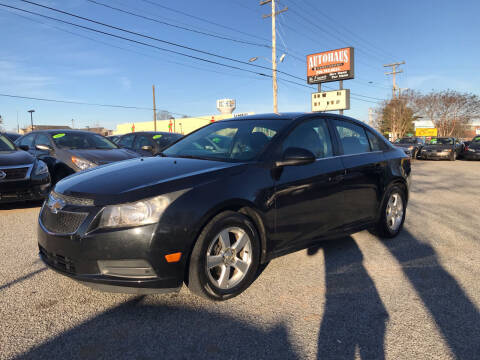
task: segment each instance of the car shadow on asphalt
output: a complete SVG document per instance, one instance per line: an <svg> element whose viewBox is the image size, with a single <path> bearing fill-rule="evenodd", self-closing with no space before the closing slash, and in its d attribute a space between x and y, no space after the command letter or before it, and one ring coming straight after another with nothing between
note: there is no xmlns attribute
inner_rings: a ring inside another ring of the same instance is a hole
<svg viewBox="0 0 480 360"><path fill-rule="evenodd" d="M101 314L18 356L18 359L153 359L300 359L290 344L286 327L280 324L270 328L256 326L250 322L236 319L229 315L206 310L199 306L194 307L176 306L146 303L143 296L132 298L128 301Z"/></svg>
<svg viewBox="0 0 480 360"><path fill-rule="evenodd" d="M433 248L429 245L416 239L411 233L404 229L395 239L383 243L399 263L404 273L419 295L425 306L432 316L453 354L459 359L478 359L480 355L480 313L451 274L442 266Z"/></svg>
<svg viewBox="0 0 480 360"><path fill-rule="evenodd" d="M23 276L7 283L5 284L0 284L0 291L1 291L10 287L16 284L31 278L32 277L47 270L47 268L45 267L43 267L39 269L31 272L26 275Z"/></svg>
<svg viewBox="0 0 480 360"><path fill-rule="evenodd" d="M322 248L325 260L325 267L326 301L318 337L318 346L317 355L318 359L355 359L357 349L362 359L385 359L384 342L386 324L389 316L372 280L363 265L363 255L352 236L347 238L324 242L318 246L307 249L307 254L314 255Z"/></svg>

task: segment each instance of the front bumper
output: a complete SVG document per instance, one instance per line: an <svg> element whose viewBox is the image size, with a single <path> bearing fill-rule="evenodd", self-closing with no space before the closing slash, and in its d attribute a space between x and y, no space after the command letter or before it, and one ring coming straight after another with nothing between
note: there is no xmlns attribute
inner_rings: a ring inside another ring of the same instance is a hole
<svg viewBox="0 0 480 360"><path fill-rule="evenodd" d="M463 151L462 156L464 159L473 160L480 160L480 152Z"/></svg>
<svg viewBox="0 0 480 360"><path fill-rule="evenodd" d="M23 201L29 201L42 200L47 197L51 187L50 184L50 176L47 174L38 178L18 181L4 182L0 182L0 203L9 203Z"/></svg>
<svg viewBox="0 0 480 360"><path fill-rule="evenodd" d="M105 291L140 294L176 291L182 286L186 261L183 255L180 261L176 263L168 263L165 258L166 254L179 251L167 245L162 246L162 241L156 235L157 224L119 230L89 231L89 225L95 216L90 214L75 234L55 234L49 231L42 223L42 216L39 220L38 234L39 256L47 266L60 273L97 289ZM149 263L155 274L146 278L140 278L136 276L114 276L103 273L99 267L99 261L111 261L114 260L142 260ZM42 212L50 210L42 208Z"/></svg>
<svg viewBox="0 0 480 360"><path fill-rule="evenodd" d="M423 159L427 159L425 160L432 159L449 159L451 156L452 152L423 152L422 150L421 157Z"/></svg>

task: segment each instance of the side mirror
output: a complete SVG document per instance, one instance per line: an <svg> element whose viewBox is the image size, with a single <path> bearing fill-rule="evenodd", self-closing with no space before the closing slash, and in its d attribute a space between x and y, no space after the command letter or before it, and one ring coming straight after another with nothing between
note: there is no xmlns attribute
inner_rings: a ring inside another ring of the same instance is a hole
<svg viewBox="0 0 480 360"><path fill-rule="evenodd" d="M286 149L283 155L283 159L279 161L276 161L275 165L278 167L288 166L292 166L305 165L315 162L315 155L310 151L306 149L300 148L291 147Z"/></svg>
<svg viewBox="0 0 480 360"><path fill-rule="evenodd" d="M141 149L145 151L152 152L153 152L153 147L148 145L146 146L142 146L142 147Z"/></svg>
<svg viewBox="0 0 480 360"><path fill-rule="evenodd" d="M24 151L28 151L30 149L28 145L19 145L18 148Z"/></svg>
<svg viewBox="0 0 480 360"><path fill-rule="evenodd" d="M41 144L39 144L34 147L38 150L44 151L48 151L49 152L53 150L53 148L49 145Z"/></svg>

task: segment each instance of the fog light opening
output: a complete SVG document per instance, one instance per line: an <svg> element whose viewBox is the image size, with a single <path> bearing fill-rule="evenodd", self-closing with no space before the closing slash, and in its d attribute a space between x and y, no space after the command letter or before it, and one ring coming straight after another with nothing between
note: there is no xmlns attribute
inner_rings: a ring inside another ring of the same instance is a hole
<svg viewBox="0 0 480 360"><path fill-rule="evenodd" d="M120 277L135 278L154 278L158 276L148 261L141 259L130 259L128 260L98 260L97 262L100 272L104 275Z"/></svg>

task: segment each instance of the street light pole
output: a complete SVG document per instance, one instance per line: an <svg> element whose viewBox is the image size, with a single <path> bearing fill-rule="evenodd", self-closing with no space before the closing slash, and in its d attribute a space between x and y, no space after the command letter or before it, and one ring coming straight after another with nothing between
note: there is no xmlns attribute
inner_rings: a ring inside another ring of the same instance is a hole
<svg viewBox="0 0 480 360"><path fill-rule="evenodd" d="M32 110L27 111L30 113L31 119L31 131L32 131L34 130L33 125L33 112L34 112L36 111L32 109Z"/></svg>

